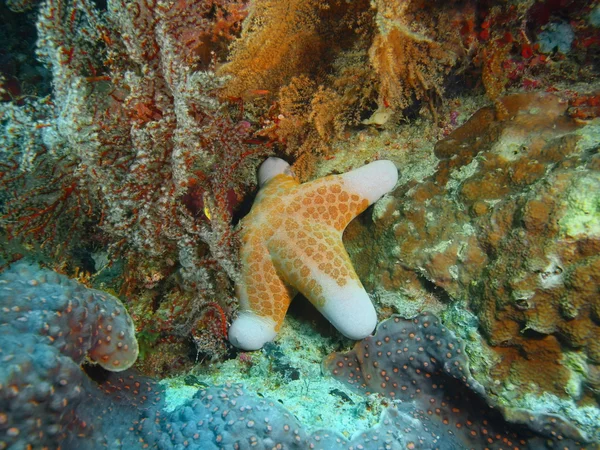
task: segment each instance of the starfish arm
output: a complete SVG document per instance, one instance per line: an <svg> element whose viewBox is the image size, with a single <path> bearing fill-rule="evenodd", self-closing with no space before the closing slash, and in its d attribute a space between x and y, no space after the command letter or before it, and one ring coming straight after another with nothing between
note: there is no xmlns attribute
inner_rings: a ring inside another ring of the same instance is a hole
<svg viewBox="0 0 600 450"><path fill-rule="evenodd" d="M332 227L339 231L343 231L349 222L369 206L368 200L345 189L344 182L341 176L330 176L298 186L296 194L286 209L286 214L296 216L298 220L319 222Z"/></svg>
<svg viewBox="0 0 600 450"><path fill-rule="evenodd" d="M338 176L344 181L344 185L347 190L358 195L363 198L367 199L369 205L374 203L380 198L394 188L398 180L398 170L393 162L386 160L379 160Z"/></svg>
<svg viewBox="0 0 600 450"><path fill-rule="evenodd" d="M259 242L253 242L242 247L241 252L242 265L243 269L240 282L236 287L237 295L240 302L239 314L232 324L229 331L229 339L236 347L246 350L256 350L261 348L265 343L274 339L281 326L290 303L295 293L278 277L267 248Z"/></svg>
<svg viewBox="0 0 600 450"><path fill-rule="evenodd" d="M344 230L348 224L352 220L386 193L392 190L398 179L397 169L391 161L376 161L365 166L342 175L334 175L326 177L298 186L295 190L294 197L286 209L286 214L295 214L302 219L321 222L329 225L340 231Z"/></svg>
<svg viewBox="0 0 600 450"><path fill-rule="evenodd" d="M300 226L291 220L286 220L279 232L275 234L268 244L272 259L278 274L290 285L299 291L343 334L352 339L361 339L369 335L376 326L377 318L375 310L353 267L349 257L343 245L341 231L322 224L305 221Z"/></svg>

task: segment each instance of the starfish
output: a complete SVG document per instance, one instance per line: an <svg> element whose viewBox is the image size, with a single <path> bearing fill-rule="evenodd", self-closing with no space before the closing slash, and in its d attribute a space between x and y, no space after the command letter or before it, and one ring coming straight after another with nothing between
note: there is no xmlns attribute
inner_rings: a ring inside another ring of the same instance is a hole
<svg viewBox="0 0 600 450"><path fill-rule="evenodd" d="M302 184L297 181L286 162L278 158L268 158L260 167L258 177L260 189L250 212L242 221L240 230L242 274L236 288L240 304L239 314L230 327L228 340L237 347L246 350L256 350L275 338L282 324L292 299L299 290L345 337L357 340L368 336L376 326L377 314L353 267L342 241L342 233L350 221L394 187L398 177L397 169L391 161L380 160L341 175L333 175Z"/></svg>

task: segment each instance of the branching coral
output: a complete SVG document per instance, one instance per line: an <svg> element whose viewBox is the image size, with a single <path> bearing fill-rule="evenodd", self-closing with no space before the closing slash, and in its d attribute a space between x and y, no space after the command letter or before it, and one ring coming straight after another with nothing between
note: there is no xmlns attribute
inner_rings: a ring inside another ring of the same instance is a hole
<svg viewBox="0 0 600 450"><path fill-rule="evenodd" d="M240 97L250 94L252 90L265 90L274 92L289 81L292 76L316 70L316 62L325 50L319 32L319 11L327 7L319 2L295 0L289 1L265 0L266 1L253 2L240 40L233 46L230 57L232 61L221 69L223 73L235 75L226 88L226 95Z"/></svg>
<svg viewBox="0 0 600 450"><path fill-rule="evenodd" d="M254 1L241 37L232 47L228 63L221 67L219 73L232 76L222 92L223 97L243 99L252 115L269 118L260 134L285 145L287 153L301 160L296 169L301 178L306 179L310 174L310 170L298 170L310 165L301 163L303 158L311 159L316 155L328 152L327 144L347 123L344 117L355 104L364 105L360 85L364 83L367 94L370 89L367 71L354 69L340 76L345 80L335 85L340 75L329 76L330 73L345 72L348 59L344 57L346 51L359 48L366 62L365 44L356 45L357 40L362 42L368 34L371 17L368 2L363 1L348 3L335 0L330 2L270 1ZM321 82L331 86L326 88L320 88Z"/></svg>
<svg viewBox="0 0 600 450"><path fill-rule="evenodd" d="M0 179L7 192L2 219L11 237L34 243L51 241L90 248L109 248L113 261L119 256L126 256L126 288L130 295L156 277L164 279L176 269L186 295L194 297L180 333L188 334L209 296L213 302L218 290L224 308L232 299L231 281L237 276L233 214L241 199L254 182L254 164L270 150L248 144L252 125L238 118L236 110L218 102L215 91L223 85L212 69L245 15L245 3L221 1L159 1L154 3L109 1L104 12L90 2L46 0L41 6L38 23L38 56L53 73L53 97L30 101L24 106L2 104L4 166Z"/></svg>
<svg viewBox="0 0 600 450"><path fill-rule="evenodd" d="M270 113L271 117L262 134L284 144L286 152L297 159L295 168L302 178L310 177L310 167L316 155L330 153L332 140L340 137L347 126L360 124L365 115L379 107L393 112L404 109L420 98L433 104L433 96L442 93L443 77L454 64L461 49L460 36L455 25L461 13L454 3L447 5L430 5L417 1L377 2L299 2L295 1L275 2L255 1L241 37L234 43L229 62L220 69L221 73L233 75L223 91L223 96L239 98L250 104L249 109L259 116ZM256 100L256 92L261 92L267 99Z"/></svg>
<svg viewBox="0 0 600 450"><path fill-rule="evenodd" d="M218 70L231 76L221 95L243 101L248 117L264 121L261 134L294 159L294 168L303 180L311 178L317 157L329 158L346 131L362 124L392 127L398 117L415 115L415 104L438 126L444 121L438 116L443 107L446 88L452 86L452 96L459 90L473 89L486 94L495 102L508 86L521 86L527 89L552 84L551 80L540 81L537 77L541 72L551 72L547 56L538 53L534 36L553 14L564 15L572 9L573 18L585 37L590 31L585 18L592 4L573 7L572 2L561 4L523 0L502 3L466 1L432 2L413 0L343 2L335 0L314 2L254 0L251 4L251 11L240 38L233 43L228 62ZM585 38L580 45L586 47L597 45L593 38ZM449 84L457 77L461 82ZM594 72L591 65L584 70Z"/></svg>
<svg viewBox="0 0 600 450"><path fill-rule="evenodd" d="M396 109L405 108L411 104L414 98L432 101L432 94L441 95L444 76L456 61L460 47L460 38L457 31L453 27L459 19L461 12L452 1L444 8L430 2L390 2L381 0L376 3L377 11L375 19L377 26L377 33L369 50L370 61L380 80L379 95L379 105ZM456 8L453 13L449 8Z"/></svg>

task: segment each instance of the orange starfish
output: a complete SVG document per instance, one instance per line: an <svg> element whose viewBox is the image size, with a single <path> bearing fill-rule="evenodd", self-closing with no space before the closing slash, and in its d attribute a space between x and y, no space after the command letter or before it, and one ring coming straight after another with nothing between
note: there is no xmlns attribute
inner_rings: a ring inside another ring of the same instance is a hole
<svg viewBox="0 0 600 450"><path fill-rule="evenodd" d="M299 291L343 334L352 339L362 339L372 332L377 322L376 312L353 267L342 241L343 231L351 220L395 186L398 176L396 166L391 161L377 161L342 175L333 175L301 185L292 175L288 164L277 158L269 158L259 168L259 183L261 187L251 211L243 220L241 226L241 250L242 276L236 290L240 301L240 313L229 329L229 339L235 346L245 350L255 350L274 339L281 326L292 298Z"/></svg>

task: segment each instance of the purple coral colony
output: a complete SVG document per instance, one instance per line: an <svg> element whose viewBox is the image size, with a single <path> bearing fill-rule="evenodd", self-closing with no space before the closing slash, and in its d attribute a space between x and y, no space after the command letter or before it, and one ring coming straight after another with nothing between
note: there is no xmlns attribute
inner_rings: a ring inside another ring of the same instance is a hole
<svg viewBox="0 0 600 450"><path fill-rule="evenodd" d="M600 3L596 0L325 0L3 0L0 55L0 450L53 449L321 449L325 450L426 449L600 449Z"/></svg>

